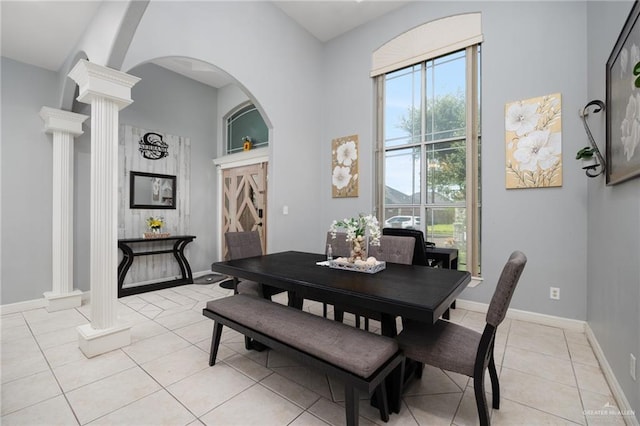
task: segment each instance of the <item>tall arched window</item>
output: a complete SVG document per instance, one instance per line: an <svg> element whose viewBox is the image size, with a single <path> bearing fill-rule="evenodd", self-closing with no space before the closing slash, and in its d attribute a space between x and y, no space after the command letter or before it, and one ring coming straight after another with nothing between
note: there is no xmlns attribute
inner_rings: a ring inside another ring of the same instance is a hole
<svg viewBox="0 0 640 426"><path fill-rule="evenodd" d="M474 13L449 17L427 23L398 36L374 52L371 76L376 79L377 102L377 128L376 173L377 177L376 204L379 219L388 227L409 227L422 230L427 240L440 246L457 248L459 252L458 268L467 270L475 276L480 276L480 192L479 188L480 94L480 43L482 39L480 14Z"/></svg>
<svg viewBox="0 0 640 426"><path fill-rule="evenodd" d="M253 148L264 147L268 145L268 128L260 113L253 103L247 103L242 105L226 117L227 133L227 154L243 151L245 139L249 138Z"/></svg>

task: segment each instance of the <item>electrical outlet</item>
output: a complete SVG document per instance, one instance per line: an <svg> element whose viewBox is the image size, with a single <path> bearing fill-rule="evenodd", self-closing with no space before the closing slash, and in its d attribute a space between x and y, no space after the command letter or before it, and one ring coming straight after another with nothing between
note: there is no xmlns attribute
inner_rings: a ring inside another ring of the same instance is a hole
<svg viewBox="0 0 640 426"><path fill-rule="evenodd" d="M555 300L559 300L560 298L560 289L557 287L550 287L550 293L549 295L550 299Z"/></svg>
<svg viewBox="0 0 640 426"><path fill-rule="evenodd" d="M636 371L636 359L635 357L631 352L630 357L630 374L633 379L633 380L637 380Z"/></svg>

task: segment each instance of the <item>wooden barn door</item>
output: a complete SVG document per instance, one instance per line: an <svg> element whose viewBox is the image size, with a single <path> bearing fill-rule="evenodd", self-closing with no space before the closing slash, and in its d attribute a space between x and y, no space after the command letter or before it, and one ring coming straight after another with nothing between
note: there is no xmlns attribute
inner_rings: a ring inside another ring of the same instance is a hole
<svg viewBox="0 0 640 426"><path fill-rule="evenodd" d="M245 231L257 230L260 234L263 252L266 253L266 188L267 162L257 164L238 167L223 170L223 219L222 236L223 258L228 259L226 243L224 237L224 232Z"/></svg>

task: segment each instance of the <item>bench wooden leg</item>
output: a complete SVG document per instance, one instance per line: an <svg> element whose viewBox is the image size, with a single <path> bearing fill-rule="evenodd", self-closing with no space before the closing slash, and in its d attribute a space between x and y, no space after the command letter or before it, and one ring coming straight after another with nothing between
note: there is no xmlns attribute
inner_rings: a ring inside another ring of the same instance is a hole
<svg viewBox="0 0 640 426"><path fill-rule="evenodd" d="M246 336L244 338L245 344L245 348L247 351L252 350L252 339Z"/></svg>
<svg viewBox="0 0 640 426"><path fill-rule="evenodd" d="M246 336L245 337L245 349L248 351L252 350L257 352L261 352L267 349L268 347L261 343L257 341Z"/></svg>
<svg viewBox="0 0 640 426"><path fill-rule="evenodd" d="M288 306L291 307L295 308L301 311L304 303L304 298L297 296L295 292L289 290L288 295Z"/></svg>
<svg viewBox="0 0 640 426"><path fill-rule="evenodd" d="M388 423L389 417L389 407L385 380L375 389L375 395L379 411L381 420Z"/></svg>
<svg viewBox="0 0 640 426"><path fill-rule="evenodd" d="M389 408L391 412L400 413L405 372L405 361L403 360L389 376L387 379L390 383L389 390L389 398L390 404Z"/></svg>
<svg viewBox="0 0 640 426"><path fill-rule="evenodd" d="M211 366L215 365L218 350L220 342L223 325L217 322L214 322L214 326L213 330L211 346L210 352L209 365Z"/></svg>
<svg viewBox="0 0 640 426"><path fill-rule="evenodd" d="M358 425L359 421L359 407L358 390L354 386L350 385L345 385L345 402L346 422L347 426L354 426Z"/></svg>

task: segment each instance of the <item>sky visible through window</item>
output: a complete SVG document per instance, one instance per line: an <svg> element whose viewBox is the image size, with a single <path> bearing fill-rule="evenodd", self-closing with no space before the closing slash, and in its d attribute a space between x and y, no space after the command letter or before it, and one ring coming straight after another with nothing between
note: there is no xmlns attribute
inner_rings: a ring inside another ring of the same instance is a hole
<svg viewBox="0 0 640 426"><path fill-rule="evenodd" d="M409 116L412 110L418 111L421 106L421 63L413 66L388 74L385 83L385 108L384 112L385 128L385 147L401 146L410 143L420 142L425 139L419 134L419 124L414 125L417 134L412 137L406 123L411 121ZM425 96L432 101L446 95L465 95L465 54L464 50L426 62L426 84ZM408 195L412 195L419 191L420 177L420 164L419 151L415 154L413 149L403 149L386 153L385 175L386 185ZM438 116L431 119L437 120Z"/></svg>

